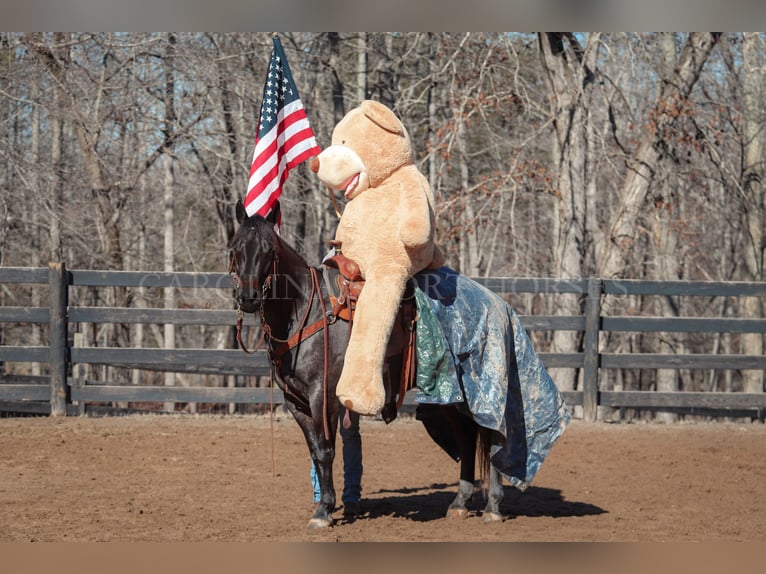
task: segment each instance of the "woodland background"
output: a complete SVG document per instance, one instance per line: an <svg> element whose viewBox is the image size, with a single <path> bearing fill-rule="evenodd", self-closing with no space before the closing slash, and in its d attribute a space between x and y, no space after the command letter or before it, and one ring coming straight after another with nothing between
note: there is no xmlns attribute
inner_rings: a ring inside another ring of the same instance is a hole
<svg viewBox="0 0 766 574"><path fill-rule="evenodd" d="M364 97L392 106L411 132L420 169L428 178L437 200L438 239L452 267L470 276L727 280L763 281L764 223L763 161L764 35L759 33L279 33L320 147L329 145L332 127ZM272 45L271 33L1 33L0 38L0 257L1 266L43 266L62 259L69 268L124 270L227 271L227 241L235 230L234 203L245 193L264 81ZM327 192L304 164L291 172L283 193L283 236L314 264L319 262L338 223ZM608 383L615 388L763 391L763 372L615 372ZM763 336L727 334L698 341L693 334L636 334L613 335L601 345L614 351L763 353ZM761 299L633 297L607 302L604 311L636 314L763 317ZM96 326L88 337L106 346L230 346L231 335L212 328ZM228 294L144 289L77 292L81 305L231 307ZM511 301L522 312L578 314L582 298L525 296ZM576 332L535 333L535 342L541 350L575 351L581 343ZM44 293L28 287L0 286L0 305L38 304ZM44 335L3 325L2 340ZM564 390L577 387L577 373L566 371L554 378Z"/></svg>

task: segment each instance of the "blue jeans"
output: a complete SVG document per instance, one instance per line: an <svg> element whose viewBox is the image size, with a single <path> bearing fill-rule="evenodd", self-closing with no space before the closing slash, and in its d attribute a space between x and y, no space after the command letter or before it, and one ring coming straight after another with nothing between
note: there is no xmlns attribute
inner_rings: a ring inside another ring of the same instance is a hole
<svg viewBox="0 0 766 574"><path fill-rule="evenodd" d="M351 424L349 428L345 429L342 424L346 409L342 404L339 411L340 427L340 432L342 443L344 478L344 486L342 496L342 503L360 502L361 496L361 482L363 470L362 459L362 449L361 436L359 430L359 414L352 411L348 412ZM311 478L313 489L313 498L315 503L319 502L321 494L319 481L315 466L312 460L311 473Z"/></svg>

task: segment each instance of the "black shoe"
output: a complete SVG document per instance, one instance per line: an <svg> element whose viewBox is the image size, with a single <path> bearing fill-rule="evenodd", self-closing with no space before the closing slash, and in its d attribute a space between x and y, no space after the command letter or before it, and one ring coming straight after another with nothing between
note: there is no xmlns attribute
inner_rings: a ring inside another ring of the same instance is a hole
<svg viewBox="0 0 766 574"><path fill-rule="evenodd" d="M343 506L343 514L346 516L354 516L362 514L364 512L362 508L361 502L345 502Z"/></svg>

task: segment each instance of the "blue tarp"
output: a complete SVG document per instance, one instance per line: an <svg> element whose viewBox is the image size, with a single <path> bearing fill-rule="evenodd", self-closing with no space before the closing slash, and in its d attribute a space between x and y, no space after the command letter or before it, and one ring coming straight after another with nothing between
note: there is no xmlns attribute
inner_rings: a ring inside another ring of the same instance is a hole
<svg viewBox="0 0 766 574"><path fill-rule="evenodd" d="M467 277L447 267L415 274L418 315L417 332L417 402L421 404L462 404L468 409L477 423L494 431L491 452L491 462L514 487L524 490L530 483L570 420L563 399L536 353L515 311L500 296Z"/></svg>

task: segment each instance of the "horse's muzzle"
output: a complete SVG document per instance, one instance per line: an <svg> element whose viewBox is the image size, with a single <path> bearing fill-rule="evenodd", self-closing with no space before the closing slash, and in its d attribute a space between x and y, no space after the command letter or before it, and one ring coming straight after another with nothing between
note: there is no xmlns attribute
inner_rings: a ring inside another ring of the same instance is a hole
<svg viewBox="0 0 766 574"><path fill-rule="evenodd" d="M257 312L260 307L259 300L255 298L248 297L237 295L235 295L235 300L237 308L243 312L248 313L253 313Z"/></svg>

